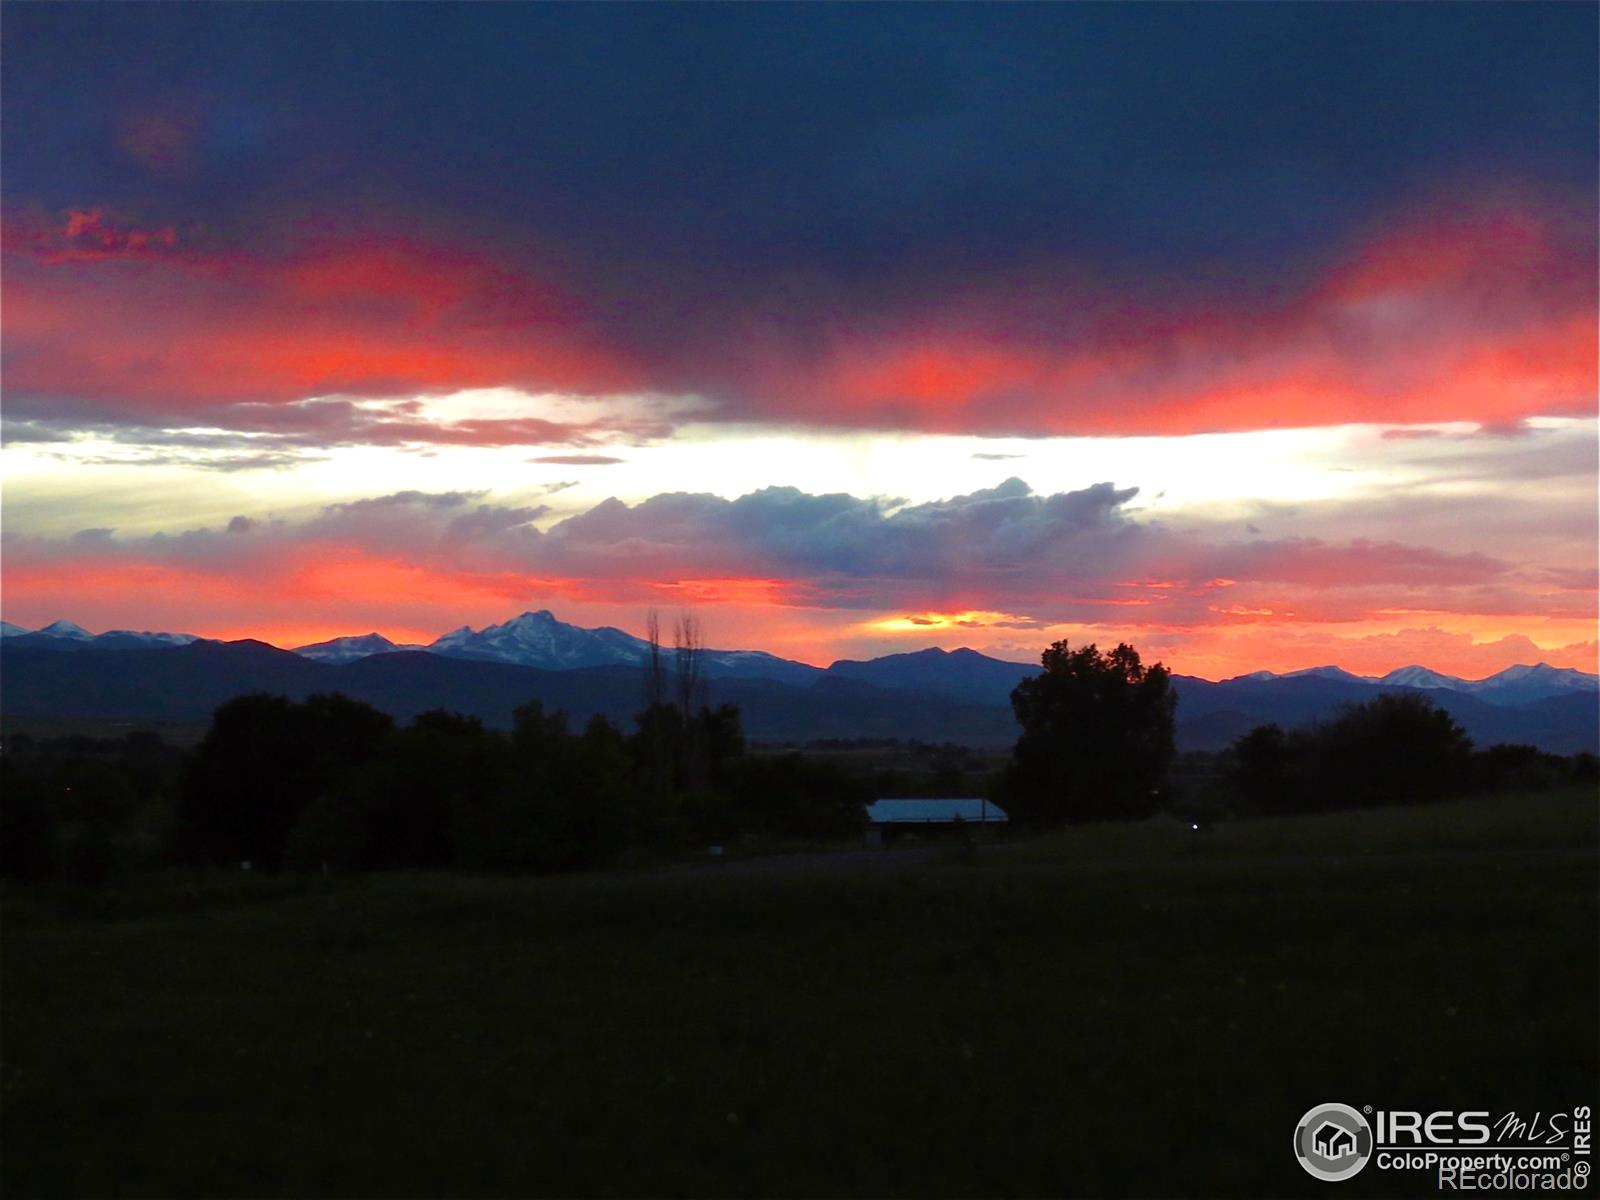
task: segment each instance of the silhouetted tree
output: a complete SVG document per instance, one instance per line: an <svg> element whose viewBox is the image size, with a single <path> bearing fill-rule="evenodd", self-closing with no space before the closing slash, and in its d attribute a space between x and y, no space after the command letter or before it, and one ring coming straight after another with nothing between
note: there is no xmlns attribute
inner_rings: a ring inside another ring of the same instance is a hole
<svg viewBox="0 0 1600 1200"><path fill-rule="evenodd" d="M173 833L179 857L193 863L249 862L266 869L277 869L283 862L288 835L308 806L356 767L371 760L394 725L390 717L369 706L337 694L313 696L301 704L268 694L251 694L221 705L185 776Z"/></svg>
<svg viewBox="0 0 1600 1200"><path fill-rule="evenodd" d="M1468 777L1470 790L1489 792L1514 789L1521 790L1544 790L1564 783L1572 778L1573 763L1560 756L1541 751L1532 745L1502 743L1472 752Z"/></svg>
<svg viewBox="0 0 1600 1200"><path fill-rule="evenodd" d="M1426 696L1413 692L1384 693L1364 703L1345 708L1331 723L1315 731L1316 784L1333 805L1362 807L1438 799L1461 790L1472 743L1450 715Z"/></svg>
<svg viewBox="0 0 1600 1200"><path fill-rule="evenodd" d="M783 755L758 755L743 760L737 772L735 817L739 828L773 835L819 839L833 838L859 832L866 823L865 804L872 798L865 778L851 775L835 763L791 753Z"/></svg>
<svg viewBox="0 0 1600 1200"><path fill-rule="evenodd" d="M636 801L632 810L641 842L671 841L686 833L717 838L726 837L731 820L733 769L745 749L739 710L736 705L703 706L687 715L675 704L662 704L638 713L634 747Z"/></svg>
<svg viewBox="0 0 1600 1200"><path fill-rule="evenodd" d="M1581 752L1569 758L1567 770L1569 780L1574 783L1592 785L1600 782L1600 757L1590 752Z"/></svg>
<svg viewBox="0 0 1600 1200"><path fill-rule="evenodd" d="M569 734L564 712L547 713L539 701L517 708L506 760L493 790L462 805L454 825L457 860L467 866L497 870L546 872L572 870L610 862L622 851L630 832L629 762L623 736L603 717L594 717L582 735Z"/></svg>
<svg viewBox="0 0 1600 1200"><path fill-rule="evenodd" d="M1093 644L1074 650L1061 640L1042 653L1042 674L1022 681L1012 693L1012 705L1022 731L999 785L998 799L1018 822L1047 826L1068 822L1145 816L1156 809L1174 752L1173 718L1176 701L1166 669L1159 664L1145 668L1135 648L1121 643L1109 654L1101 654Z"/></svg>
<svg viewBox="0 0 1600 1200"><path fill-rule="evenodd" d="M505 737L485 730L479 718L438 710L419 715L410 727L394 732L383 742L375 759L350 771L307 808L289 836L289 862L297 867L314 869L320 865L367 869L439 866L451 860L453 846L453 821L462 807L482 800L498 783L505 758Z"/></svg>
<svg viewBox="0 0 1600 1200"><path fill-rule="evenodd" d="M1425 695L1395 692L1343 709L1331 722L1286 732L1275 725L1257 727L1236 741L1229 752L1225 781L1236 805L1247 812L1290 812L1373 806L1440 799L1466 787L1471 744L1463 730ZM1491 763L1537 762L1537 752L1507 748L1508 752L1491 756Z"/></svg>
<svg viewBox="0 0 1600 1200"><path fill-rule="evenodd" d="M1293 785L1290 740L1283 729L1275 723L1256 727L1235 741L1230 749L1224 775L1225 784L1239 809L1249 812L1281 811L1288 807Z"/></svg>
<svg viewBox="0 0 1600 1200"><path fill-rule="evenodd" d="M675 695L679 710L687 720L707 703L707 691L704 673L705 647L703 629L698 619L691 613L683 613L677 619L674 632Z"/></svg>
<svg viewBox="0 0 1600 1200"><path fill-rule="evenodd" d="M667 702L665 672L663 663L659 616L653 607L647 612L646 629L648 648L645 664L644 701L646 710Z"/></svg>
<svg viewBox="0 0 1600 1200"><path fill-rule="evenodd" d="M705 669L705 638L701 622L691 613L681 614L674 623L670 689L663 666L658 617L651 609L646 625L649 643L645 680L646 707L636 715L637 731L630 743L635 767L635 797L629 808L631 828L639 842L672 841L687 833L714 838L724 837L734 824L729 766L744 751L738 709L730 704L711 708Z"/></svg>

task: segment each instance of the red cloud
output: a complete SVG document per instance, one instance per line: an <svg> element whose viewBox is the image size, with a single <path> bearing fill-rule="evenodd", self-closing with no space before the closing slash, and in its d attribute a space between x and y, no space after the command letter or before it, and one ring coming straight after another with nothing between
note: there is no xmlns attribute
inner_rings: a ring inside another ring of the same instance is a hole
<svg viewBox="0 0 1600 1200"><path fill-rule="evenodd" d="M183 247L171 228L151 232L126 228L96 209L75 211L51 232L23 230L10 238L5 291L9 393L97 402L104 411L205 410L243 402L291 402L318 395L391 396L510 384L580 392L614 392L640 380L638 370L598 335L569 296L477 254L406 238L366 236L345 240L322 236L277 257Z"/></svg>
<svg viewBox="0 0 1600 1200"><path fill-rule="evenodd" d="M931 431L1030 434L1176 434L1362 422L1421 423L1455 420L1507 423L1532 415L1589 415L1596 388L1596 305L1589 232L1554 212L1507 204L1413 222L1370 239L1308 288L1266 302L1175 289L1176 303L1140 306L1092 292L1017 288L1015 295L995 290L938 305L925 317L842 334L808 364L769 354L759 386L787 416L851 425L906 425Z"/></svg>
<svg viewBox="0 0 1600 1200"><path fill-rule="evenodd" d="M410 235L308 233L275 254L214 250L165 226L145 228L85 207L45 227L10 221L5 284L8 390L18 415L60 414L60 401L161 426L173 411L204 411L226 425L225 407L243 401L282 403L329 395L392 397L498 385L589 394L627 391L710 395L722 418L988 434L1171 434L1364 422L1395 424L1464 420L1507 426L1532 415L1590 415L1597 383L1592 231L1551 206L1506 202L1442 210L1378 231L1309 282L1240 296L1148 281L1135 290L1075 281L1070 268L1041 272L1028 284L998 280L861 314L835 313L813 338L764 331L715 295L591 294L507 259Z"/></svg>
<svg viewBox="0 0 1600 1200"><path fill-rule="evenodd" d="M135 259L160 257L174 250L178 241L175 229L170 226L153 229L143 229L109 220L102 208L69 210L64 222L57 228L30 231L26 236L34 253L41 261L51 264L93 262L110 259Z"/></svg>

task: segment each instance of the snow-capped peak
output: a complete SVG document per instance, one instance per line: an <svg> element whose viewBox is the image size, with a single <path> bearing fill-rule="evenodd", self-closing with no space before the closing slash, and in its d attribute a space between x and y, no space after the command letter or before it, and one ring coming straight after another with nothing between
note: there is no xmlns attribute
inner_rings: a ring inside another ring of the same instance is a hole
<svg viewBox="0 0 1600 1200"><path fill-rule="evenodd" d="M108 639L120 641L135 641L154 646L182 646L201 640L196 634L123 630L111 630L93 640Z"/></svg>
<svg viewBox="0 0 1600 1200"><path fill-rule="evenodd" d="M615 628L585 629L562 622L547 610L538 610L477 631L465 626L443 636L427 648L447 656L491 660L555 669L642 662L649 648L646 642Z"/></svg>
<svg viewBox="0 0 1600 1200"><path fill-rule="evenodd" d="M1440 689L1461 690L1463 681L1422 666L1413 664L1395 669L1384 675L1378 682L1386 685L1410 687L1422 689Z"/></svg>
<svg viewBox="0 0 1600 1200"><path fill-rule="evenodd" d="M70 638L76 640L87 640L93 637L87 630L67 620L59 619L41 628L35 632L42 635L53 637Z"/></svg>
<svg viewBox="0 0 1600 1200"><path fill-rule="evenodd" d="M1325 665L1285 673L1279 678L1303 678L1307 677L1336 680L1347 682L1367 683L1374 682L1370 678L1357 675L1335 665Z"/></svg>
<svg viewBox="0 0 1600 1200"><path fill-rule="evenodd" d="M371 632L365 635L345 636L294 648L293 653L321 662L338 664L386 653L421 650L425 647L413 644L397 644L381 634Z"/></svg>
<svg viewBox="0 0 1600 1200"><path fill-rule="evenodd" d="M1531 678L1557 676L1568 674L1580 674L1571 668L1561 669L1555 668L1544 662L1532 665L1521 664L1506 668L1495 674L1478 681L1483 684L1520 682Z"/></svg>
<svg viewBox="0 0 1600 1200"><path fill-rule="evenodd" d="M1600 688L1600 677L1574 668L1558 668L1542 662L1534 665L1516 665L1479 681L1466 685L1470 691L1488 696L1499 694L1531 694L1535 692L1551 694Z"/></svg>

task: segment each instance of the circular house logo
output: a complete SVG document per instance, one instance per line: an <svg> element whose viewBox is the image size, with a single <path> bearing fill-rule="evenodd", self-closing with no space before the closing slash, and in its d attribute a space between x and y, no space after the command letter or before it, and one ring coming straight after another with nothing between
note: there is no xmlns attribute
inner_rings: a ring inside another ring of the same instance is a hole
<svg viewBox="0 0 1600 1200"><path fill-rule="evenodd" d="M1301 1118L1296 1128L1294 1142L1296 1156L1306 1171L1317 1178L1328 1181L1340 1181L1354 1176L1365 1166L1373 1152L1373 1136L1369 1123L1359 1111L1345 1104L1327 1103L1312 1108Z"/></svg>

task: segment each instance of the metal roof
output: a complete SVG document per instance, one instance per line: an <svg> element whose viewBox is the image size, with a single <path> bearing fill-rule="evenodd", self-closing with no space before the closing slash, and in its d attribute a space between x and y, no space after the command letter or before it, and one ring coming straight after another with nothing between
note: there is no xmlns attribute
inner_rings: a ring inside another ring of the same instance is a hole
<svg viewBox="0 0 1600 1200"><path fill-rule="evenodd" d="M868 805L867 811L870 822L876 824L903 823L951 823L958 818L964 822L981 823L1007 822L1008 816L997 805L979 798L965 799L880 799Z"/></svg>

